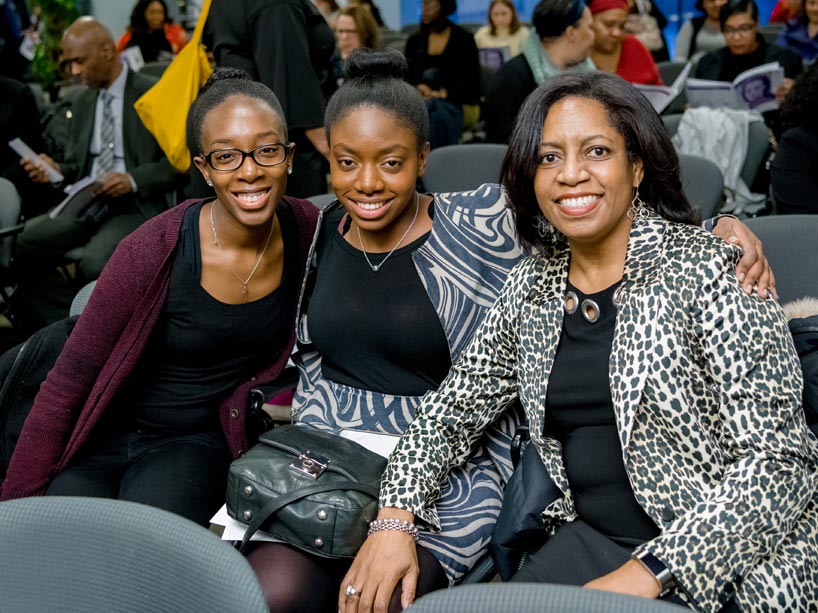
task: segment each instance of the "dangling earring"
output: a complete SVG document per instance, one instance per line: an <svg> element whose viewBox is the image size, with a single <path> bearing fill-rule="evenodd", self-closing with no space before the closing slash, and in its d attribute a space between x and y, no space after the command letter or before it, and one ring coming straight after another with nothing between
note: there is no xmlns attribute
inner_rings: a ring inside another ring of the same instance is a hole
<svg viewBox="0 0 818 613"><path fill-rule="evenodd" d="M290 175L292 174L293 170L292 166L290 165L287 170L287 174Z"/></svg>
<svg viewBox="0 0 818 613"><path fill-rule="evenodd" d="M634 195L629 210L627 211L627 215L630 220L634 222L642 221L648 219L649 215L649 210L646 204L641 199L639 196L638 186L634 190Z"/></svg>
<svg viewBox="0 0 818 613"><path fill-rule="evenodd" d="M542 214L535 216L534 225L540 237L544 239L552 237L554 234L555 230L553 226L547 220Z"/></svg>
<svg viewBox="0 0 818 613"><path fill-rule="evenodd" d="M206 182L209 187L213 187L213 183L209 180L206 181Z"/></svg>

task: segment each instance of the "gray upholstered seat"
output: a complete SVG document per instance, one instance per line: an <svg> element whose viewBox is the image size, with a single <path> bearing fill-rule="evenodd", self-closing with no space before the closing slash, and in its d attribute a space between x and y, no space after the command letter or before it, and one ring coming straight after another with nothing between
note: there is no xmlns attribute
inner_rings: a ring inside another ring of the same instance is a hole
<svg viewBox="0 0 818 613"><path fill-rule="evenodd" d="M764 251L773 269L776 279L776 288L782 304L804 297L818 297L818 215L775 215L744 220L747 226L756 234L763 244Z"/></svg>
<svg viewBox="0 0 818 613"><path fill-rule="evenodd" d="M670 613L686 610L678 606L648 599L570 586L541 584L511 583L504 584L491 583L458 587L431 593L420 599L409 609L409 613L524 613L543 612L566 613Z"/></svg>
<svg viewBox="0 0 818 613"><path fill-rule="evenodd" d="M498 183L502 162L507 149L505 144L461 144L442 147L432 150L429 157L426 172L422 178L425 188L432 193L465 191L475 189L484 183Z"/></svg>
<svg viewBox="0 0 818 613"><path fill-rule="evenodd" d="M204 528L171 513L131 502L89 498L43 497L23 499L0 503L0 609L5 613L33 613L57 611L61 613L154 613L161 611L200 613L267 612L261 589L249 564L235 549Z"/></svg>

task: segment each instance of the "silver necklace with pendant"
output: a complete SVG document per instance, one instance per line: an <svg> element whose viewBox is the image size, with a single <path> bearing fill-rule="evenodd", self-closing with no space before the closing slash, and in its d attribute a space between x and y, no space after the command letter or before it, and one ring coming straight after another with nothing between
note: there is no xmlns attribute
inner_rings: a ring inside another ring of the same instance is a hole
<svg viewBox="0 0 818 613"><path fill-rule="evenodd" d="M401 244L413 227L418 215L419 207L419 194L416 190L416 208L414 216L411 223L398 241L389 253L377 264L373 265L369 258L362 239L360 228L356 223L356 229L363 254L367 263L373 272L377 273L387 260Z"/></svg>
<svg viewBox="0 0 818 613"><path fill-rule="evenodd" d="M210 208L210 224L214 239L214 243L219 249L229 270L237 279L242 285L242 294L243 302L246 303L249 301L249 296L248 285L259 267L270 241L275 225L275 220L274 218L266 241L261 253L255 265L246 279L242 279L229 264L227 260L227 256L218 238L214 218L214 207L215 203L211 203Z"/></svg>

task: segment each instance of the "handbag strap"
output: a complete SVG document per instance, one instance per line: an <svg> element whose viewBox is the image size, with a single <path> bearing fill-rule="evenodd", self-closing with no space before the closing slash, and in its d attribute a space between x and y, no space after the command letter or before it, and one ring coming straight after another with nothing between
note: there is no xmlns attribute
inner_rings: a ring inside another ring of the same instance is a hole
<svg viewBox="0 0 818 613"><path fill-rule="evenodd" d="M267 520L286 506L300 499L319 493L336 490L352 490L362 492L377 499L379 492L379 488L368 484L364 484L351 481L339 481L328 483L318 483L300 488L281 495L267 503L249 524L238 551L243 552L252 537Z"/></svg>

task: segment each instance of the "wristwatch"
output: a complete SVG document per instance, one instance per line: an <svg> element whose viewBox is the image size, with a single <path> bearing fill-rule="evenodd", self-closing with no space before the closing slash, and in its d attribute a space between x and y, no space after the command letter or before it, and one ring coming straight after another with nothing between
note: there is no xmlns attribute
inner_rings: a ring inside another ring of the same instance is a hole
<svg viewBox="0 0 818 613"><path fill-rule="evenodd" d="M632 558L638 561L647 571L651 573L660 585L660 596L664 595L677 586L677 582L668 568L657 558L647 550L643 550L638 553L632 555Z"/></svg>

